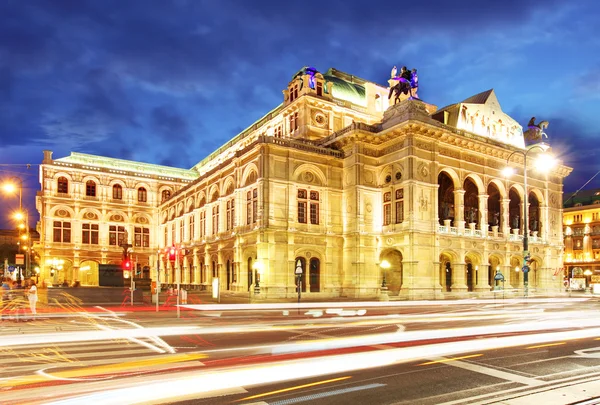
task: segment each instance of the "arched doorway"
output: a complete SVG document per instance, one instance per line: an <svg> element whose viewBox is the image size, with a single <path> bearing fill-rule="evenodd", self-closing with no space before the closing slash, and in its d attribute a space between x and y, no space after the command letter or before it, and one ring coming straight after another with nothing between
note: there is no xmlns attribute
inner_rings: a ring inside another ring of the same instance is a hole
<svg viewBox="0 0 600 405"><path fill-rule="evenodd" d="M509 225L511 229L520 229L521 225L521 220L520 216L521 208L521 198L518 192L513 188L509 192Z"/></svg>
<svg viewBox="0 0 600 405"><path fill-rule="evenodd" d="M478 189L474 182L469 178L467 178L463 185L465 191L464 200L464 218L466 223L472 223L479 224L478 194Z"/></svg>
<svg viewBox="0 0 600 405"><path fill-rule="evenodd" d="M529 210L528 211L528 224L530 232L538 232L540 227L540 221L539 223L540 213L540 204L538 199L535 193L530 193L528 197Z"/></svg>
<svg viewBox="0 0 600 405"><path fill-rule="evenodd" d="M247 281L248 283L247 288L249 292L251 288L253 283L253 261L252 257L249 257L247 260Z"/></svg>
<svg viewBox="0 0 600 405"><path fill-rule="evenodd" d="M440 225L444 225L444 220L454 220L454 184L452 179L446 172L441 172L438 176L438 212Z"/></svg>
<svg viewBox="0 0 600 405"><path fill-rule="evenodd" d="M488 220L489 226L498 226L500 230L502 228L501 205L501 196L497 186L491 182L487 187L488 201Z"/></svg>
<svg viewBox="0 0 600 405"><path fill-rule="evenodd" d="M99 276L98 271L99 267L97 262L89 260L87 260L80 263L79 270L79 274L75 276L75 280L79 280L82 286L99 286Z"/></svg>
<svg viewBox="0 0 600 405"><path fill-rule="evenodd" d="M380 259L381 280L385 277L388 293L392 295L397 295L399 294L403 284L403 257L400 251L394 249L385 251L381 254ZM386 261L387 265L381 265Z"/></svg>
<svg viewBox="0 0 600 405"><path fill-rule="evenodd" d="M442 291L450 292L452 284L453 276L453 270L451 265L452 261L451 255L447 253L442 253L440 256L439 280L442 287Z"/></svg>
<svg viewBox="0 0 600 405"><path fill-rule="evenodd" d="M309 264L309 270L310 292L320 292L320 260L317 258L311 258Z"/></svg>
<svg viewBox="0 0 600 405"><path fill-rule="evenodd" d="M467 287L469 292L473 291L474 290L474 286L475 272L473 264L471 262L467 262L466 265L466 269Z"/></svg>
<svg viewBox="0 0 600 405"><path fill-rule="evenodd" d="M231 288L231 282L232 278L231 269L231 264L230 260L227 260L226 264L227 282L227 290L230 290Z"/></svg>

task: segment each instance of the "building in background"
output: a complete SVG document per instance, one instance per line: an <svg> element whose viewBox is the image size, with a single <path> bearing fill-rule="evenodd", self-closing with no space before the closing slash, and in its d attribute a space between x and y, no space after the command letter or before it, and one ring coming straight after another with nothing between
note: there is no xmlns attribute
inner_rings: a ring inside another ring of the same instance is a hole
<svg viewBox="0 0 600 405"><path fill-rule="evenodd" d="M588 287L591 283L600 284L600 190L584 190L573 194L565 195L563 222L565 239L564 264L564 277L572 289L582 289Z"/></svg>
<svg viewBox="0 0 600 405"><path fill-rule="evenodd" d="M371 297L383 293L404 298L424 298L491 292L497 271L505 276L504 288L522 288L524 216L529 217L530 288L550 293L562 289L561 269L563 260L562 183L572 169L559 164L545 175L528 169L528 208L524 203L523 158L518 154L526 150L522 127L502 111L493 89L441 109L403 93L394 77L385 87L333 69L323 73L305 67L293 76L283 95L284 102L189 170L179 169L76 153L57 160L46 150L40 170L41 189L36 200L40 214L41 254L44 275L53 281L78 280L87 285L97 285L99 264L121 262L123 244L131 245L131 257L156 280L158 266L161 282L172 284L179 278L183 284L208 289L217 281L222 291L266 297L290 297L296 294L296 273L301 272L300 283L303 293L313 297ZM508 162L520 168L520 176L508 179L501 174ZM388 99L390 88L400 90L398 102Z"/></svg>

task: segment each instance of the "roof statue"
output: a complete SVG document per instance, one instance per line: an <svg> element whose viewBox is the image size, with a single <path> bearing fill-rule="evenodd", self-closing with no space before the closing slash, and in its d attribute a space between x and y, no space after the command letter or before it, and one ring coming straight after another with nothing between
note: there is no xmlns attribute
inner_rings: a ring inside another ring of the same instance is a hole
<svg viewBox="0 0 600 405"><path fill-rule="evenodd" d="M417 70L413 69L409 71L407 67L403 66L398 74L397 68L395 65L391 72L391 79L389 80L390 88L388 99L391 99L392 95L394 95L394 104L399 103L401 94L408 95L410 99L419 99L417 92L418 90L418 77Z"/></svg>
<svg viewBox="0 0 600 405"><path fill-rule="evenodd" d="M543 137L548 138L547 134L543 131L549 126L549 122L545 120L541 121L537 124L535 124L536 117L532 117L528 124L528 129L524 133L524 137L528 144L538 143L538 142L542 141Z"/></svg>

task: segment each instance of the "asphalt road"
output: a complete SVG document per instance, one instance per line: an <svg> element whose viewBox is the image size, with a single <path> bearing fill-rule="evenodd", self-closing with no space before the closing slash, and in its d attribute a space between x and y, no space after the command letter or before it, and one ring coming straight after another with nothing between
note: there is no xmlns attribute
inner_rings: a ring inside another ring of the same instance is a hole
<svg viewBox="0 0 600 405"><path fill-rule="evenodd" d="M148 393L169 391L169 395L150 395L145 403L265 404L406 404L530 403L535 398L546 395L539 404L566 404L600 395L600 330L594 318L600 307L595 300L550 300L546 302L530 300L525 302L489 302L405 304L369 307L359 302L355 308L333 308L301 309L182 311L179 319L174 311L153 312L116 310L92 314L62 314L61 318L48 317L25 323L3 322L0 331L0 394L3 404L48 403L72 396L77 397L69 403L100 403L99 395L120 394L104 403L135 403ZM145 391L130 392L133 386Z"/></svg>

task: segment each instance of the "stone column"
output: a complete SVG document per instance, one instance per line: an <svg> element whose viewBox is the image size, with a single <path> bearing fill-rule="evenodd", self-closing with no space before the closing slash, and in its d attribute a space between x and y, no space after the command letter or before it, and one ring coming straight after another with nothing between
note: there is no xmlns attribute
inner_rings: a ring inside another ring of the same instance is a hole
<svg viewBox="0 0 600 405"><path fill-rule="evenodd" d="M502 199L501 202L501 218L502 216L501 230L503 234L504 238L508 236L510 232L509 213L509 207L510 199Z"/></svg>
<svg viewBox="0 0 600 405"><path fill-rule="evenodd" d="M197 249L194 249L193 254L193 270L194 272L193 281L196 285L200 284L200 264L199 260L198 251Z"/></svg>
<svg viewBox="0 0 600 405"><path fill-rule="evenodd" d="M463 262L459 263L452 263L452 281L453 283L451 287L451 292L465 292L469 289L466 284L466 264Z"/></svg>
<svg viewBox="0 0 600 405"><path fill-rule="evenodd" d="M476 268L476 283L475 290L483 292L484 291L489 291L491 287L489 277L489 264L479 264Z"/></svg>
<svg viewBox="0 0 600 405"><path fill-rule="evenodd" d="M465 189L459 190L454 190L454 226L458 228L459 234L464 234L465 223L464 218L464 201Z"/></svg>
<svg viewBox="0 0 600 405"><path fill-rule="evenodd" d="M479 204L479 229L483 232L483 236L487 238L488 232L488 203L488 194L478 194Z"/></svg>

